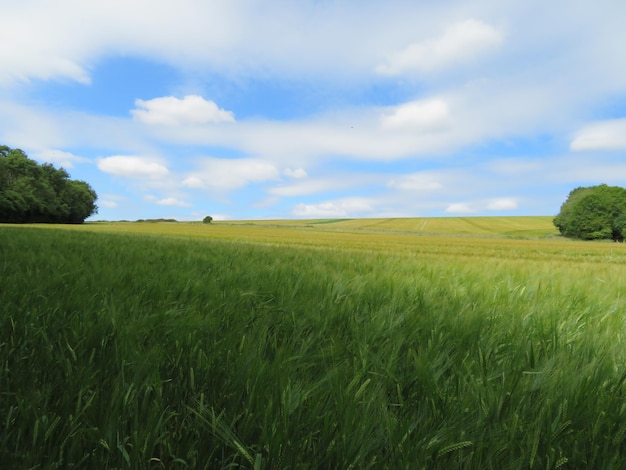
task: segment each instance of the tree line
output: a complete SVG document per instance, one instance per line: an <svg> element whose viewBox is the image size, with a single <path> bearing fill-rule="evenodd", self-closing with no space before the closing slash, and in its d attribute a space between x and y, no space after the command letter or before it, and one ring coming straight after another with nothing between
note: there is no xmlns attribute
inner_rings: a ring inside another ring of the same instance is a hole
<svg viewBox="0 0 626 470"><path fill-rule="evenodd" d="M13 149L7 146L0 146L0 222L7 223L83 223L86 218L97 212L96 200L98 196L87 182L76 180L72 180L66 170L46 163L40 164L29 158L21 149Z"/></svg>

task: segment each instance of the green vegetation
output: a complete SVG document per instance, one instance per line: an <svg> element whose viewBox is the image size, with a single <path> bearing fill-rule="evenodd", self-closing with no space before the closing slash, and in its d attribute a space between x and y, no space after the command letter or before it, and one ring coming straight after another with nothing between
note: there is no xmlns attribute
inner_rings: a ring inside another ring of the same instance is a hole
<svg viewBox="0 0 626 470"><path fill-rule="evenodd" d="M177 223L179 222L175 219L169 219L160 218L156 219L139 219L134 222L136 223Z"/></svg>
<svg viewBox="0 0 626 470"><path fill-rule="evenodd" d="M554 223L563 236L587 240L602 239L611 239L615 241L623 241L626 235L626 189L620 187L603 185L577 188L571 191L567 199L561 208L560 213L554 218Z"/></svg>
<svg viewBox="0 0 626 470"><path fill-rule="evenodd" d="M86 218L97 212L97 207L95 203L97 196L95 192L86 182L69 179L69 174L63 169L57 169L49 164L40 165L28 158L22 150L10 148L6 146L0 146L0 222L9 223L31 223L35 222L56 223L83 223Z"/></svg>
<svg viewBox="0 0 626 470"><path fill-rule="evenodd" d="M4 426L0 438L0 462L8 468L448 468L622 468L626 462L626 352L623 325L626 253L620 245L556 240L411 235L365 231L355 232L215 224L209 232L199 224L127 224L89 224L63 229L0 226L0 359L0 414Z"/></svg>
<svg viewBox="0 0 626 470"><path fill-rule="evenodd" d="M210 216L206 216L206 218L205 216L202 222L205 224L210 224L213 220L214 219Z"/></svg>

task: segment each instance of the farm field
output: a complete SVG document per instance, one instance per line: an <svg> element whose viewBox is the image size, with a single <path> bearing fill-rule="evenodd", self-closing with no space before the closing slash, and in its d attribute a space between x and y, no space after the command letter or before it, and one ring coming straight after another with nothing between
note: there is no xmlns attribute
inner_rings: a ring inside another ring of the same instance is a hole
<svg viewBox="0 0 626 470"><path fill-rule="evenodd" d="M552 222L553 217L547 216L514 216L512 217L451 217L429 218L398 218L376 219L335 219L260 221L231 221L222 223L269 226L273 225L277 226L306 227L311 228L326 229L378 231L387 232L392 231L425 234L447 234L460 235L464 234L477 235L495 235L529 237L538 236L544 236L558 233Z"/></svg>
<svg viewBox="0 0 626 470"><path fill-rule="evenodd" d="M0 226L0 420L0 461L9 468L498 468L623 468L626 464L626 352L625 337L626 248L623 244L567 241L558 237L549 217L521 218L412 219L190 223L97 223L74 226Z"/></svg>

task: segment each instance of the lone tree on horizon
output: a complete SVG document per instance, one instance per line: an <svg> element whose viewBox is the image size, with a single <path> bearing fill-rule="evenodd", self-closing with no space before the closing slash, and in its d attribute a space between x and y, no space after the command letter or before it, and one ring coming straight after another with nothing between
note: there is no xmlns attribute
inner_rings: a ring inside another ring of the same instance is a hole
<svg viewBox="0 0 626 470"><path fill-rule="evenodd" d="M87 182L76 180L71 180L66 170L47 163L41 165L31 159L20 149L14 149L0 144L0 223L64 223L81 224L88 217L96 213L98 208L95 203L98 196Z"/></svg>
<svg viewBox="0 0 626 470"><path fill-rule="evenodd" d="M605 184L595 186L585 187L579 187L572 190L561 207L560 212L554 219L554 224L565 237L587 240L610 239L622 242L626 235L626 189L616 186L609 186Z"/></svg>

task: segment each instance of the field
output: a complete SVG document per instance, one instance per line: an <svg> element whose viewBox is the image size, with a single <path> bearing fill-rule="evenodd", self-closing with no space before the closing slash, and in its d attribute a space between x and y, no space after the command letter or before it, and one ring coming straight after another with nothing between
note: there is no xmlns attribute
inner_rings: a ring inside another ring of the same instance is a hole
<svg viewBox="0 0 626 470"><path fill-rule="evenodd" d="M79 226L0 226L0 458L3 468L402 468L412 469L622 468L626 466L626 349L625 338L626 246L614 243L569 241L558 237L549 217L519 218L397 219L188 223L96 223Z"/></svg>

